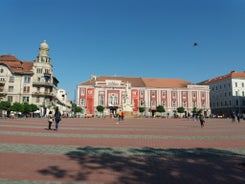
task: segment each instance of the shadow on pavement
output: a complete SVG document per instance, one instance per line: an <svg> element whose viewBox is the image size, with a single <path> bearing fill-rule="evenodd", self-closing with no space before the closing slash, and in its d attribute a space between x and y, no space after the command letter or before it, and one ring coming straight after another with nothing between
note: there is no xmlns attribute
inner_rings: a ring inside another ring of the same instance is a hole
<svg viewBox="0 0 245 184"><path fill-rule="evenodd" d="M144 184L158 184L166 183L170 184L191 183L199 184L222 183L231 183L240 184L245 183L245 167L239 167L239 163L244 162L244 155L237 154L226 150L210 149L204 149L200 148L194 149L165 149L143 148L129 148L125 151L120 149L112 148L81 147L76 150L66 154L70 159L77 162L80 166L80 170L75 171L75 173L65 168L59 168L59 166L52 166L38 171L44 175L51 175L56 178L69 178L73 181L85 181L95 173L102 173L106 170L113 173L118 177L110 183Z"/></svg>

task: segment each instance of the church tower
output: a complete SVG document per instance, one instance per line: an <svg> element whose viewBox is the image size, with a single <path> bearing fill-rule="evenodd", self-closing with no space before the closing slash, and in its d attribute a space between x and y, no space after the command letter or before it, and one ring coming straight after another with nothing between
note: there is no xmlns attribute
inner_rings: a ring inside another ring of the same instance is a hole
<svg viewBox="0 0 245 184"><path fill-rule="evenodd" d="M46 40L44 40L40 45L39 51L39 55L37 57L36 62L45 63L51 63L51 60L49 56L49 47L47 43L46 44Z"/></svg>

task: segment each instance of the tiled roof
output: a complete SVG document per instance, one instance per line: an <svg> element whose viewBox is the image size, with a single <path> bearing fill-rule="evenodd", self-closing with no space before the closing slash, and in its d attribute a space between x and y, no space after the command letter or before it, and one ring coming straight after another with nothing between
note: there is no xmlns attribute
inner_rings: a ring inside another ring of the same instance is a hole
<svg viewBox="0 0 245 184"><path fill-rule="evenodd" d="M144 81L146 86L148 87L152 87L167 88L180 88L187 87L188 84L191 84L191 82L185 81L185 80L169 78L143 78L143 82Z"/></svg>
<svg viewBox="0 0 245 184"><path fill-rule="evenodd" d="M0 56L0 65L1 63L7 65L13 73L28 72L28 73L32 72L33 64L33 62L21 61L14 56L12 55L4 55Z"/></svg>
<svg viewBox="0 0 245 184"><path fill-rule="evenodd" d="M145 85L142 79L142 78L131 77L115 76L97 76L96 79L96 81L114 80L120 80L126 83L127 82L131 83L132 86L137 87L144 87ZM80 83L80 85L90 85L95 83L95 81L91 81L90 80Z"/></svg>
<svg viewBox="0 0 245 184"><path fill-rule="evenodd" d="M19 63L19 61L15 56L11 55L1 55L0 58L0 62L4 61L5 63L5 61L8 62L14 62L18 61Z"/></svg>
<svg viewBox="0 0 245 184"><path fill-rule="evenodd" d="M178 79L154 78L143 78L129 77L111 76L97 76L96 79L97 83L98 81L113 80L120 80L126 83L127 82L132 83L130 84L134 87L140 87L165 88L180 88L187 87L188 84L190 84L192 83L184 80ZM88 80L79 84L80 85L94 85L96 81L92 80Z"/></svg>
<svg viewBox="0 0 245 184"><path fill-rule="evenodd" d="M223 80L231 78L244 78L245 80L245 72L239 72L233 71L225 75L216 77L205 81L200 84L206 84L206 85L210 84Z"/></svg>

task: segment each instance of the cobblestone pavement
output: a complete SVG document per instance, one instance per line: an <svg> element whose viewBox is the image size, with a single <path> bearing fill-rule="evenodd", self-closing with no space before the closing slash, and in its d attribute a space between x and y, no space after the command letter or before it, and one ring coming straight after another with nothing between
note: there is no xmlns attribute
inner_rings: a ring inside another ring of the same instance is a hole
<svg viewBox="0 0 245 184"><path fill-rule="evenodd" d="M245 184L245 148L245 120L238 123L233 123L228 119L208 119L204 128L201 128L199 122L185 119L153 119L149 118L135 119L126 119L118 124L116 119L99 119L95 118L87 119L62 119L59 131L47 130L48 123L46 118L33 119L0 119L0 184L111 184L183 184L188 183L203 184L218 183L227 184Z"/></svg>

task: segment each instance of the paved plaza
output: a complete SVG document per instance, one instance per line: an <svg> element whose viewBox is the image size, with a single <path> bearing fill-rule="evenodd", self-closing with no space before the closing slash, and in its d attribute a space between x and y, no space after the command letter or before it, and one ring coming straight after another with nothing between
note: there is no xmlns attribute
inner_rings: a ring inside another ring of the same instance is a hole
<svg viewBox="0 0 245 184"><path fill-rule="evenodd" d="M7 184L117 184L183 184L187 183L202 184L209 184L213 183L218 184L245 184L245 166L240 163L245 163L245 120L238 123L232 123L230 119L208 119L204 128L201 128L199 122L186 119L177 119L127 118L122 122L117 125L117 119L88 118L72 119L62 119L59 131L47 130L48 124L47 119L43 118L27 119L0 119L0 183Z"/></svg>

